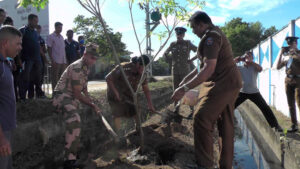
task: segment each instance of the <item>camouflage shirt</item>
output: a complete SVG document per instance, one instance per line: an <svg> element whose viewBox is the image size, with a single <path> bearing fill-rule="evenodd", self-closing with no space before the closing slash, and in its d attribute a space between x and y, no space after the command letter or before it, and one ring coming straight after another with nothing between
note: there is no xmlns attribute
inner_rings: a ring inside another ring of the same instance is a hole
<svg viewBox="0 0 300 169"><path fill-rule="evenodd" d="M125 79L124 79L121 71L119 66L116 66L111 72L111 74L115 87L118 91L122 99L122 97L132 98L132 95L129 88L126 83ZM140 80L141 78L141 76L133 63L129 62L125 62L127 63L121 63L121 65L128 79L128 80L132 87L134 91L136 91ZM115 96L113 91L108 87L107 92L107 94L108 100L112 101L115 100ZM147 84L147 79L145 75L144 78L142 85Z"/></svg>
<svg viewBox="0 0 300 169"><path fill-rule="evenodd" d="M197 51L197 47L191 43L192 42L188 40L184 40L182 41L178 41L172 42L164 54L167 60L172 61L172 70L173 74L185 74L189 72L190 71L189 66L188 60L190 56L190 52L191 50L195 52ZM171 53L171 54L169 57L169 53Z"/></svg>
<svg viewBox="0 0 300 169"><path fill-rule="evenodd" d="M81 86L81 91L83 91L87 89L88 77L89 71L88 66L83 63L83 59L80 59L76 61L68 66L60 78L55 88L54 92L63 93L71 97L73 97L73 86L77 86L77 85Z"/></svg>

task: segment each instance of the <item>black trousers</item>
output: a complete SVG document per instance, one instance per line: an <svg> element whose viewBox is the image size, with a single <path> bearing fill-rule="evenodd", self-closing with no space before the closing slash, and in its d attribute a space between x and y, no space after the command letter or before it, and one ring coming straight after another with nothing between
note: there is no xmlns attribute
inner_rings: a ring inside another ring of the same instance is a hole
<svg viewBox="0 0 300 169"><path fill-rule="evenodd" d="M260 109L268 123L271 127L276 127L278 126L278 122L275 116L270 108L259 92L258 93L248 94L240 92L238 97L235 103L235 108L237 107L246 100L248 99L250 100L257 105L258 108Z"/></svg>
<svg viewBox="0 0 300 169"><path fill-rule="evenodd" d="M40 61L31 61L27 60L26 62L25 60L25 68L22 72L20 78L20 89L19 94L21 99L25 99L26 98L26 94L28 91L31 79L34 77L36 77L35 79L38 85L39 87L39 83L42 81L40 80L42 77L42 62Z"/></svg>

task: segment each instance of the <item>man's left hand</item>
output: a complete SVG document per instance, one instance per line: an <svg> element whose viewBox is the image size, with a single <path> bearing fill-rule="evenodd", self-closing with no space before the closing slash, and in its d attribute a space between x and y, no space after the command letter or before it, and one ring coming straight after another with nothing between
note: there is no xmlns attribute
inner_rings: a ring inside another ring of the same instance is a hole
<svg viewBox="0 0 300 169"><path fill-rule="evenodd" d="M178 101L184 96L185 92L183 88L184 87L180 87L176 89L171 97L173 101Z"/></svg>
<svg viewBox="0 0 300 169"><path fill-rule="evenodd" d="M152 106L154 105L148 105L148 109L153 113L157 112L156 111L154 107Z"/></svg>

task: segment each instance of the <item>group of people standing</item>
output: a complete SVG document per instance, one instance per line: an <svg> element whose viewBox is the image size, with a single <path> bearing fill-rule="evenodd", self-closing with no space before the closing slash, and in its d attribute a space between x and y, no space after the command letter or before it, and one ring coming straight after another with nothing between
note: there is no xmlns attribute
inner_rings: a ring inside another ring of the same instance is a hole
<svg viewBox="0 0 300 169"><path fill-rule="evenodd" d="M44 71L47 65L51 63L51 77L53 89L67 65L68 65L81 58L85 49L84 36L78 36L79 43L73 40L73 30L67 30L67 39L64 40L63 36L61 35L63 23L57 22L55 24L55 31L47 37L46 42L41 35L42 27L38 25L39 19L37 15L33 14L29 14L27 20L28 21L26 25L21 27L19 30L14 27L14 23L11 17L6 16L6 11L2 8L0 8L0 63L0 108L0 157L0 169L12 168L10 140L11 136L11 132L16 126L16 101L19 100L23 102L27 99L35 98L44 98L45 94L42 89ZM49 54L50 63L49 63L45 53Z"/></svg>
<svg viewBox="0 0 300 169"><path fill-rule="evenodd" d="M48 65L51 64L50 75L53 90L62 73L68 65L79 59L82 55L84 50L84 39L82 35L78 37L79 43L73 39L74 30L67 30L66 39L61 35L63 24L59 22L54 23L55 31L47 37L46 42L41 35L42 27L38 24L39 20L38 16L34 14L28 14L28 23L19 29L22 34L22 50L12 62L14 66L14 79L16 99L19 100L24 101L28 98L44 98L45 94L42 89L43 79L44 81L44 75ZM2 25L13 25L13 21L11 17L7 16L5 10L1 9L0 13L6 18ZM47 57L47 52L49 57Z"/></svg>
<svg viewBox="0 0 300 169"><path fill-rule="evenodd" d="M202 39L197 49L190 41L183 40L185 28L176 28L177 41L172 43L165 53L165 56L172 60L173 70L173 80L174 92L171 99L175 102L179 102L186 92L200 85L199 102L195 111L191 108L193 117L195 157L198 169L209 169L214 167L213 146L213 133L215 124L217 123L221 140L221 152L219 164L220 169L231 169L233 160L234 128L234 109L246 99L252 100L262 111L268 123L278 131L282 131L274 115L260 94L256 86L256 76L262 69L259 65L253 62L253 52L246 52L245 57L238 57L234 59L230 42L222 31L212 23L211 18L204 12L198 11L193 14L189 20L193 33ZM62 25L58 21L55 25L55 32L49 36L47 43L49 55L54 69L53 76L57 77L54 85L53 98L53 104L63 115L65 127L64 169L73 169L77 167L77 158L80 141L81 123L79 104L83 103L91 107L97 115L101 115L101 110L94 102L88 92L88 78L89 70L101 56L98 51L99 46L92 43L87 44L82 57L76 60L70 59L73 63L66 67L68 61L64 55L62 51L65 46L61 35ZM8 57L14 58L21 50L26 36L22 32L11 26L3 26L0 30L0 122L0 168L8 169L11 163L10 131L16 127L15 118L15 98L12 98L13 90L13 80ZM136 117L136 112L133 103L133 97L128 85L125 81L123 74L127 77L129 83L135 92L140 81L148 103L148 108L154 113L155 109L152 103L147 81L147 77L143 76L144 68L151 62L147 55L131 58L131 61L117 66L105 77L108 85L107 98L112 110L116 129L120 129L120 117ZM283 61L281 57L278 63L278 69L286 65L287 70L286 87L293 124L291 132L297 131L297 121L295 115L294 92L299 90L298 77L300 73L298 69L300 61L299 50L293 46L295 41L288 40L290 47L286 52L291 55L289 61ZM196 58L201 61L200 69L189 70L189 64L194 59L189 59L189 54L192 50L197 52ZM68 32L68 45L77 49L76 45L72 45L71 37L72 32ZM37 16L31 17L27 19L37 25ZM37 33L30 33L27 38L37 38ZM31 67L37 62L29 61L26 66ZM235 64L241 61L245 64L239 67ZM78 55L79 50L75 51L72 55ZM34 48L39 48L36 43Z"/></svg>

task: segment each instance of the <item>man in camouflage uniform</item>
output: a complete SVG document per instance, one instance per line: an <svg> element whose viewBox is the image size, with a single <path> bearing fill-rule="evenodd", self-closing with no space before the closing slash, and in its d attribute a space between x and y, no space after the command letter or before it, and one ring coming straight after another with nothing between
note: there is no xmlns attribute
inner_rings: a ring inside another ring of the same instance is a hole
<svg viewBox="0 0 300 169"><path fill-rule="evenodd" d="M133 97L131 92L121 72L120 66L116 66L106 77L107 85L108 85L107 94L108 101L110 105L114 121L115 129L119 132L121 123L120 118L125 117L129 118L134 117L136 124L136 128L139 128L139 122L137 118L136 113L135 106L131 103L133 103ZM143 70L145 65L149 64L150 60L148 56L142 55L143 56L131 58L131 62L120 63L133 90L136 91L139 83L142 77ZM142 81L142 88L145 94L147 101L149 110L152 112L155 112L155 108L153 106L151 99L150 92L147 81L146 75ZM142 60L142 59L144 60L144 65Z"/></svg>
<svg viewBox="0 0 300 169"><path fill-rule="evenodd" d="M79 106L80 102L90 106L97 114L102 113L98 106L93 103L88 93L87 87L89 70L90 67L95 64L96 61L99 56L97 50L98 46L94 44L88 44L85 50L83 57L70 65L67 68L62 75L56 86L54 90L53 97L53 105L60 111L62 111L66 129L65 134L65 139L64 164L64 169L75 169L77 165L76 162L76 158L80 142L80 138L81 126L80 128L81 121L79 113Z"/></svg>
<svg viewBox="0 0 300 169"><path fill-rule="evenodd" d="M283 47L281 51L280 57L277 65L277 69L280 69L285 66L286 67L286 71L285 86L287 98L290 114L292 125L290 129L288 129L288 132L294 132L298 131L298 125L296 111L295 100L295 96L298 107L300 107L300 52L297 47L297 41L298 37L287 37L286 40L289 46L287 47ZM288 60L283 60L282 57L283 55L288 56Z"/></svg>
<svg viewBox="0 0 300 169"><path fill-rule="evenodd" d="M192 64L192 60L188 59L190 58L190 52L192 51L196 52L197 51L197 47L196 46L192 44L190 40L185 40L183 39L185 35L186 29L182 27L177 27L175 29L177 40L177 41L171 43L167 50L165 51L164 56L165 57L167 61L172 63L173 86L173 90L174 90L179 87L180 82L181 82L186 75L191 71L190 68L190 64ZM192 117L193 111L193 106L191 106L191 113L188 117ZM177 102L175 102L176 106ZM171 55L168 54L171 53Z"/></svg>

